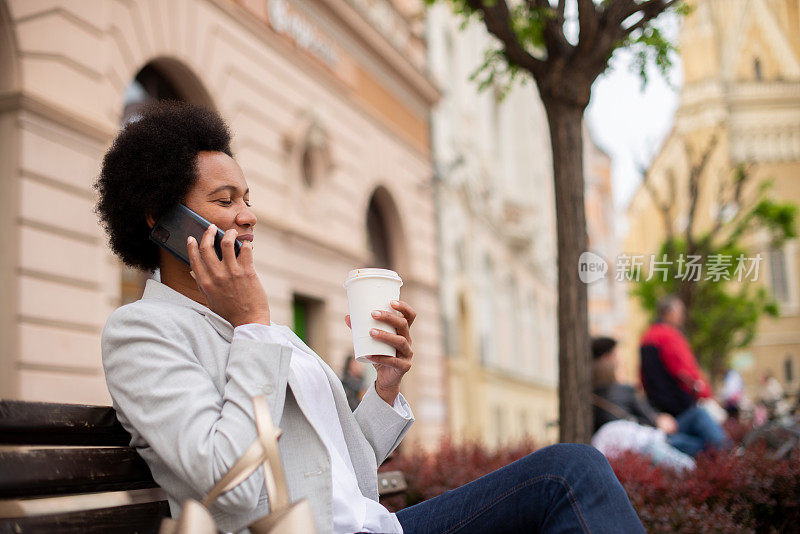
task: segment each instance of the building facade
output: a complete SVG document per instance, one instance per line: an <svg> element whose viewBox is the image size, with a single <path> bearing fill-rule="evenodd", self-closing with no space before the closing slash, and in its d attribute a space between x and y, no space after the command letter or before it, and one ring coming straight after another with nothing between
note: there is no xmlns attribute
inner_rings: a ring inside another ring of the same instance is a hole
<svg viewBox="0 0 800 534"><path fill-rule="evenodd" d="M657 191L666 194L673 180L679 193L669 215L675 228L685 230L690 196L685 192L689 169L707 152L708 160L702 178L702 189L697 198L697 228L708 230L718 215L737 206L721 205L716 194L721 179L729 177L737 164L747 164L755 185L771 179L775 184L769 193L773 198L800 204L800 27L800 4L793 0L699 0L693 3L696 7L686 19L680 36L684 73L684 85L673 129L652 164L649 177ZM756 339L748 348L732 355L732 363L741 370L751 397L755 394L763 372L770 369L792 393L800 384L800 246L795 238L778 249L772 249L765 236L755 236L747 242L751 256L760 255L758 282L767 286L780 306L780 317L762 317ZM625 247L627 254L648 254L656 252L665 235L665 227L646 188L642 187L635 195L628 209L630 228ZM628 368L633 371L638 365L637 341L647 319L635 301L630 301L631 322L624 352L629 357Z"/></svg>
<svg viewBox="0 0 800 534"><path fill-rule="evenodd" d="M551 151L544 109L532 83L513 88L502 103L493 88L479 94L476 83L468 77L481 64L484 53L493 43L482 24L470 24L461 32L459 19L451 13L448 6L435 4L428 11L428 46L431 71L444 93L433 117L433 137L439 229L442 315L448 374L450 430L455 439L476 439L492 446L515 441L527 434L540 443L556 440L557 427L548 424L557 420L557 368L555 228Z"/></svg>
<svg viewBox="0 0 800 534"><path fill-rule="evenodd" d="M0 278L4 291L0 320L0 396L18 399L106 404L110 401L103 377L99 345L101 328L113 308L140 297L144 274L124 269L111 253L93 208L96 199L91 186L98 174L101 158L120 126L142 103L155 98L178 98L215 108L232 127L234 152L247 180L257 217L255 260L276 322L295 326L337 372L353 350L349 331L344 322L348 302L341 282L352 267L374 265L396 269L404 280L401 297L415 307L419 316L413 328L416 366L403 384L418 419L408 440L429 443L439 438L447 422L445 368L440 320L429 112L440 93L426 74L426 47L420 19L390 3L355 0L202 0L58 1L45 4L16 0L0 1L0 174L4 251L0 258Z"/></svg>
<svg viewBox="0 0 800 534"><path fill-rule="evenodd" d="M598 255L608 263L610 271L602 278L588 284L587 291L590 336L608 336L620 339L625 333L625 300L624 287L614 281L613 265L619 250L617 232L616 209L614 203L611 169L611 158L594 141L588 127L584 123L583 136L586 219L588 243L588 250Z"/></svg>

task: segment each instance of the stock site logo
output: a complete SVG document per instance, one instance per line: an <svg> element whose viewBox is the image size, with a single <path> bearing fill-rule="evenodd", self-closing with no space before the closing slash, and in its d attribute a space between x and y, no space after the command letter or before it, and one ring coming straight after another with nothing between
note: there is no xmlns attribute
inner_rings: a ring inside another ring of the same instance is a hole
<svg viewBox="0 0 800 534"><path fill-rule="evenodd" d="M584 283L588 284L606 277L609 268L608 263L602 257L590 251L586 251L580 255L578 265L578 272L580 280Z"/></svg>

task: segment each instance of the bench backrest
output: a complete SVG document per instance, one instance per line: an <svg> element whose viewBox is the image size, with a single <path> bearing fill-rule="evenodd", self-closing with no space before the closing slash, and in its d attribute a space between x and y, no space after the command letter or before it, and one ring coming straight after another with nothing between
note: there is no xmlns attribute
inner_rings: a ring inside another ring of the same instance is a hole
<svg viewBox="0 0 800 534"><path fill-rule="evenodd" d="M119 423L112 407L46 403L2 400L0 404L0 532L105 532L125 530L156 533L162 517L169 517L169 507L164 493L155 483L146 464L129 445L130 436Z"/></svg>
<svg viewBox="0 0 800 534"><path fill-rule="evenodd" d="M157 533L162 517L170 517L166 495L153 480L147 465L129 444L131 437L118 421L112 407L0 400L0 534L7 532L61 532L88 533L122 532ZM395 471L379 474L379 489L382 497L405 491L406 483L402 473Z"/></svg>

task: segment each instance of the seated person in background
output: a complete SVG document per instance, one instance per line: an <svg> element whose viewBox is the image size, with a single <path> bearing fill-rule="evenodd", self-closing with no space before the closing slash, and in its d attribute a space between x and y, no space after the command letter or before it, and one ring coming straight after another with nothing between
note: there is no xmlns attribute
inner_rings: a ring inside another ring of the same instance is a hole
<svg viewBox="0 0 800 534"><path fill-rule="evenodd" d="M722 428L705 409L698 405L699 400L712 398L712 391L681 329L685 321L685 307L678 297L670 295L660 300L657 306L658 320L651 325L641 338L641 379L650 404L658 410L672 415L678 423L679 436L688 436L699 439L686 440L675 437L670 442L678 449L693 456L705 449L728 449L731 445L730 439Z"/></svg>
<svg viewBox="0 0 800 534"><path fill-rule="evenodd" d="M633 451L650 456L655 464L662 464L681 469L695 467L692 458L671 446L668 441L668 435L675 435L678 426L676 421L670 415L657 413L646 401L638 396L634 386L618 383L617 378L618 359L615 340L608 337L599 337L592 340L593 376L594 434L592 444L607 456L613 456L625 451Z"/></svg>
<svg viewBox="0 0 800 534"><path fill-rule="evenodd" d="M772 371L768 369L762 374L762 385L759 391L759 402L765 406L768 420L782 419L790 414L790 407L786 400L786 396L782 386L774 375Z"/></svg>
<svg viewBox="0 0 800 534"><path fill-rule="evenodd" d="M725 409L729 417L738 420L740 413L742 404L744 400L744 383L740 373L733 368L729 368L726 372L723 383L721 394Z"/></svg>
<svg viewBox="0 0 800 534"><path fill-rule="evenodd" d="M360 366L362 365L355 358L353 354L349 354L345 359L341 379L351 411L355 411L362 399L365 391L363 384L363 372Z"/></svg>

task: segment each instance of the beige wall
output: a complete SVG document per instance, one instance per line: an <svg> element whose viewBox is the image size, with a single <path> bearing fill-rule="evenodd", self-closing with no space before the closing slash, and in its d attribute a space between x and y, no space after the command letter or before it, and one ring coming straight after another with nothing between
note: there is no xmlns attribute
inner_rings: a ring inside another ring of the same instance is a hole
<svg viewBox="0 0 800 534"><path fill-rule="evenodd" d="M4 103L2 152L16 153L18 162L12 169L3 157L3 187L14 193L6 201L20 211L9 232L26 245L16 248L16 265L3 267L2 275L18 309L4 318L3 330L19 341L3 347L2 366L14 370L0 394L24 399L94 403L109 403L100 361L99 338L104 321L120 300L120 269L92 212L95 199L91 185L98 174L101 157L118 129L125 88L143 66L159 57L178 84L206 93L233 130L235 152L251 189L251 197L258 219L256 261L276 322L291 324L292 294L299 293L325 301L326 359L337 369L353 347L343 318L347 307L342 282L349 269L369 262L366 228L367 205L374 190L383 187L397 211L397 224L390 228L400 255L398 269L405 282L401 296L419 311L413 330L417 365L404 384L418 420L409 439L435 440L445 425L446 409L438 307L434 210L429 182L432 174L427 137L414 134L427 130L427 114L438 92L418 68L345 4L333 0L290 5L339 52L340 61L334 69L269 27L258 2L245 2L253 11L226 0L55 2L55 9L22 0L4 2L12 19L0 29L0 37L12 29L19 47L15 60L21 73L18 91ZM312 113L329 137L332 171L310 190L302 182L292 141ZM349 80L370 80L372 97L354 90Z"/></svg>

